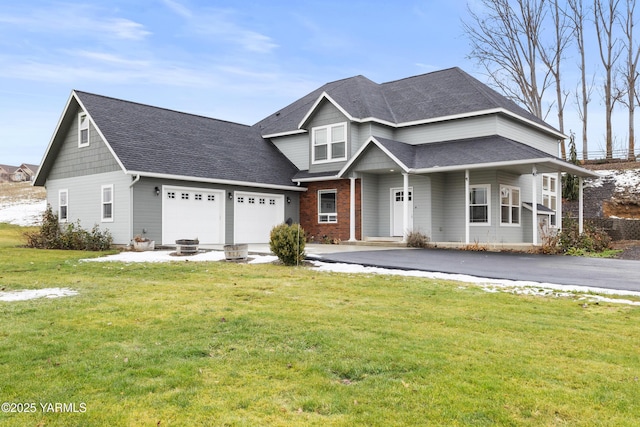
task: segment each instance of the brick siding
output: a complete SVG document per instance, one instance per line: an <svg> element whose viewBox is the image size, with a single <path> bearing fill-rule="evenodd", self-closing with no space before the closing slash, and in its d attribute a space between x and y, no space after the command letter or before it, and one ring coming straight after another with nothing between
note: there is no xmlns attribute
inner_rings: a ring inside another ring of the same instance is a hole
<svg viewBox="0 0 640 427"><path fill-rule="evenodd" d="M300 206L300 222L310 241L322 242L326 240L331 240L335 239L344 240L348 240L350 236L350 179L337 180L307 183L307 192L301 195ZM337 223L318 223L318 190L336 190L337 214ZM361 240L361 184L360 179L356 179L356 239Z"/></svg>

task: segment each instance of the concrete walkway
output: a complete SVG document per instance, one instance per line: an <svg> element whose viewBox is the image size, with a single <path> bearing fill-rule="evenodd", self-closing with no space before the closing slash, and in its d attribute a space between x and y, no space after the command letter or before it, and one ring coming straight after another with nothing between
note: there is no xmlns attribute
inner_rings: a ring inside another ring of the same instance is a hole
<svg viewBox="0 0 640 427"><path fill-rule="evenodd" d="M640 291L640 261L635 261L550 255L537 255L521 253L482 252L435 249L388 249L372 250L361 246L359 250L340 252L331 247L331 252L318 253L323 261L359 264L367 266L458 274L497 279L521 280L566 285L587 286L621 290ZM341 244L335 248L343 248Z"/></svg>

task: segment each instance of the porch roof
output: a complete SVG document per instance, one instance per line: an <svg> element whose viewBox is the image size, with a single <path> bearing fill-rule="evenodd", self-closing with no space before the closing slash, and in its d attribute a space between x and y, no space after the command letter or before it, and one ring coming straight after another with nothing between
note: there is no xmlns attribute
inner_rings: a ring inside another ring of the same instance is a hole
<svg viewBox="0 0 640 427"><path fill-rule="evenodd" d="M350 171L358 171L358 162L372 146L376 146L403 169L405 173L432 173L479 169L499 169L508 170L521 174L530 174L534 165L540 173L565 172L584 177L597 177L595 173L581 167L572 164L535 148L498 135L414 145L379 137L371 137L358 151L338 174L345 177Z"/></svg>

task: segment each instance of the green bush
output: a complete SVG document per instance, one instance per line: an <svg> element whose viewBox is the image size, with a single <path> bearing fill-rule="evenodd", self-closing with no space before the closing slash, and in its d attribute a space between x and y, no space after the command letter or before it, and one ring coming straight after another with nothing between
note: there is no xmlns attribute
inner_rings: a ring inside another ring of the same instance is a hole
<svg viewBox="0 0 640 427"><path fill-rule="evenodd" d="M559 234L558 243L563 253L572 254L583 252L602 252L610 248L611 240L610 236L602 229L585 222L583 233L579 233L579 224L575 219L565 218L563 220L562 230Z"/></svg>
<svg viewBox="0 0 640 427"><path fill-rule="evenodd" d="M281 224L272 228L270 235L270 250L286 265L298 265L304 260L305 256L304 250L306 239L305 233L299 224L293 224L290 226L286 224Z"/></svg>
<svg viewBox="0 0 640 427"><path fill-rule="evenodd" d="M112 237L108 231L103 231L96 225L89 231L82 229L79 221L76 223L71 223L61 226L58 221L58 216L52 210L49 205L43 215L42 225L38 231L25 233L28 247L44 249L56 249L79 250L100 251L110 249L113 241Z"/></svg>

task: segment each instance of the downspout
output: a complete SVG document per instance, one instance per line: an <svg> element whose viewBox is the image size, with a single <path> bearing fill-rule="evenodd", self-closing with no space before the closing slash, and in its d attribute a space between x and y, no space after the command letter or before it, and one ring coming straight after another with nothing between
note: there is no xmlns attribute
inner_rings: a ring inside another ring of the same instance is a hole
<svg viewBox="0 0 640 427"><path fill-rule="evenodd" d="M133 239L134 233L133 227L134 215L134 211L133 206L134 204L133 187L136 183L140 181L141 177L140 174L136 174L133 180L129 186L130 190L130 210L129 208L130 214L130 238Z"/></svg>

